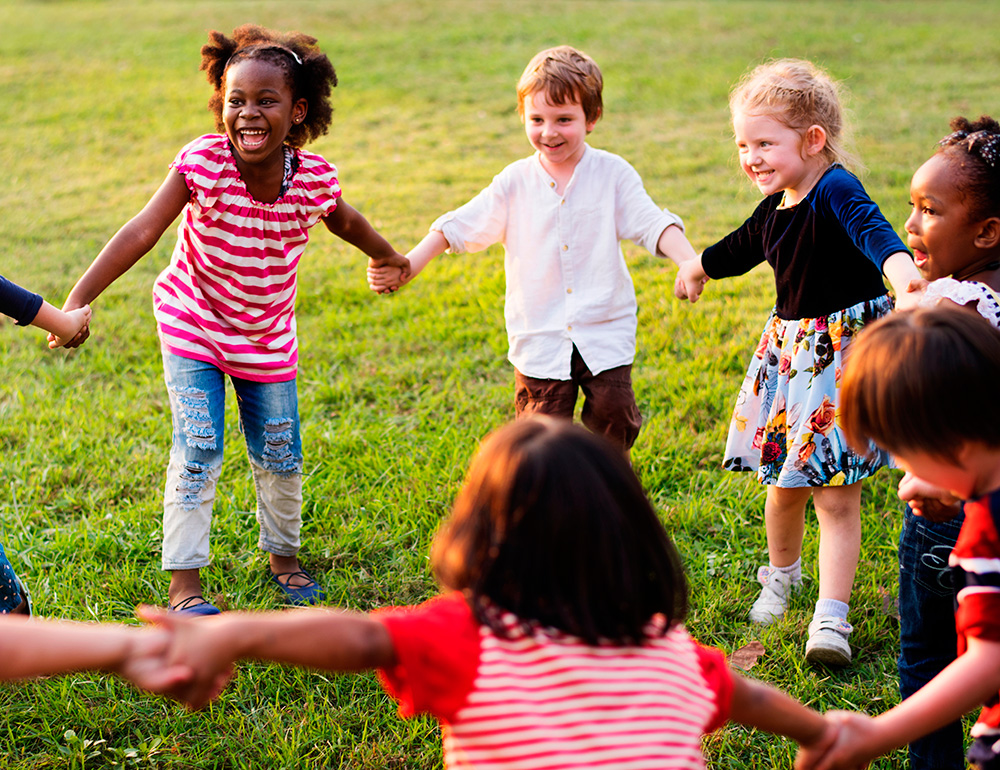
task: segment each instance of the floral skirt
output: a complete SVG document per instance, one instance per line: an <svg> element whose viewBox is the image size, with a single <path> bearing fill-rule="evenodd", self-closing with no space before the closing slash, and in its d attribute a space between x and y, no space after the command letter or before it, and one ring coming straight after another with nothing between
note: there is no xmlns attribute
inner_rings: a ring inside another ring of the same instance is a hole
<svg viewBox="0 0 1000 770"><path fill-rule="evenodd" d="M771 313L740 390L732 418L725 453L724 468L735 471L756 471L760 483L782 487L832 486L849 485L873 474L879 467L890 464L889 455L873 447L871 456L858 455L849 448L838 425L839 392L844 356L854 337L867 325L892 310L892 301L887 295L823 317L786 321Z"/></svg>
<svg viewBox="0 0 1000 770"><path fill-rule="evenodd" d="M12 566L6 556L2 544L0 544L0 614L9 614L20 605L23 599L27 598L27 592L16 576Z"/></svg>

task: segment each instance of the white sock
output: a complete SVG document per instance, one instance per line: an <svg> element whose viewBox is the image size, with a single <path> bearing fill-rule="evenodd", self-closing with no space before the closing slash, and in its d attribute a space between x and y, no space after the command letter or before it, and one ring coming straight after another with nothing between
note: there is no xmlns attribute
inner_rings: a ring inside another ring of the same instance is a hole
<svg viewBox="0 0 1000 770"><path fill-rule="evenodd" d="M770 566L774 569L781 572L787 576L790 577L793 584L797 584L801 582L801 556L795 562L790 565L783 567L777 567L771 563Z"/></svg>
<svg viewBox="0 0 1000 770"><path fill-rule="evenodd" d="M849 605L847 603L832 599L825 599L821 598L816 602L814 617L822 615L832 615L844 620L846 620L849 609Z"/></svg>

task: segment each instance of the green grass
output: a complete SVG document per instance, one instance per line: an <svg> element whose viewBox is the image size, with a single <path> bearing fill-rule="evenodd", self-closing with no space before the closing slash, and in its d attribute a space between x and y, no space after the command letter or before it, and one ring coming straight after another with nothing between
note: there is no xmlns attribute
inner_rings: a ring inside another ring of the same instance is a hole
<svg viewBox="0 0 1000 770"><path fill-rule="evenodd" d="M952 115L998 111L996 27L1000 14L992 4L971 2L750 2L359 0L320 2L18 2L0 1L0 138L2 273L58 304L109 236L149 199L181 145L212 128L198 52L209 28L228 30L246 21L316 34L339 71L334 127L312 147L338 165L346 198L402 250L414 245L437 215L464 202L509 162L530 152L514 110L514 83L532 53L565 41L591 53L604 69L606 113L590 140L631 160L655 199L684 216L695 247L704 247L743 221L758 196L737 174L725 103L730 85L747 67L774 55L808 57L829 68L847 87L868 190L899 229L905 218L909 175L932 151ZM480 437L512 417L512 371L504 356L502 252L438 260L412 286L387 299L367 292L362 255L318 230L300 272L301 407L306 455L304 561L321 576L333 604L361 609L417 601L434 593L426 553ZM815 592L816 527L810 521L806 542L807 585L785 620L762 632L745 621L764 547L762 487L719 469L730 407L774 292L766 270L709 286L703 301L689 307L672 299L673 267L626 246L641 308L635 387L647 423L632 454L636 468L685 558L692 589L691 629L698 638L730 652L757 638L767 650L751 673L819 708L885 709L896 702L894 596L899 512L892 473L884 472L864 491L864 547L853 606L855 664L832 675L802 665L804 634ZM159 567L161 490L169 440L169 417L151 312L150 286L173 248L171 234L96 303L92 338L80 351L48 353L41 334L0 323L0 537L35 595L39 615L128 622L137 602L163 603L167 581ZM82 675L4 686L0 692L7 733L0 736L0 766L13 768L154 767L180 768L440 767L439 735L434 720L401 721L371 675L346 677L250 664L216 705L197 715L102 676ZM265 562L256 547L252 486L233 411L213 534L214 562L204 575L209 594L230 608L276 608L279 597L263 581ZM790 767L795 747L781 739L733 726L706 739L711 768ZM884 770L905 763L901 751L873 765Z"/></svg>

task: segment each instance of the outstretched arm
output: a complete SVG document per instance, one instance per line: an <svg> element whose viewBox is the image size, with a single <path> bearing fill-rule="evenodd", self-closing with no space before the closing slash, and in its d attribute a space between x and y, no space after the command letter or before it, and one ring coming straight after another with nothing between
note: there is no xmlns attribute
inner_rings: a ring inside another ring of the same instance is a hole
<svg viewBox="0 0 1000 770"><path fill-rule="evenodd" d="M189 670L185 666L167 665L165 658L170 642L169 633L158 629L149 629L113 624L93 624L33 619L12 615L0 617L0 680L12 680L87 670L101 670L117 674L148 690L162 692L172 689L188 676Z"/></svg>
<svg viewBox="0 0 1000 770"><path fill-rule="evenodd" d="M805 750L821 755L835 740L837 733L836 726L827 720L819 713L805 706L784 692L758 681L747 678L733 672L734 685L730 717L732 721L793 739Z"/></svg>
<svg viewBox="0 0 1000 770"><path fill-rule="evenodd" d="M385 238L376 231L364 216L341 198L336 208L322 220L330 232L359 249L369 257L371 261L380 266L390 266L400 269L405 276L410 270L408 260L394 249Z"/></svg>
<svg viewBox="0 0 1000 770"><path fill-rule="evenodd" d="M131 268L139 259L150 251L170 224L175 220L189 200L190 195L182 176L174 171L170 171L163 183L143 209L117 232L99 254L71 291L62 309L69 312L90 304L112 283ZM89 328L85 326L65 347L77 347L89 337ZM50 343L55 342L58 335L49 335Z"/></svg>
<svg viewBox="0 0 1000 770"><path fill-rule="evenodd" d="M905 252L897 252L886 259L882 267L882 272L889 281L895 294L895 306L897 310L903 310L915 307L929 282L921 276L909 254Z"/></svg>
<svg viewBox="0 0 1000 770"><path fill-rule="evenodd" d="M445 251L449 246L448 241L441 232L432 230L421 242L408 253L410 270L408 275L404 275L398 268L386 267L378 267L374 262L370 261L368 269L369 288L378 293L391 293L417 276L431 260Z"/></svg>
<svg viewBox="0 0 1000 770"><path fill-rule="evenodd" d="M49 332L49 348L53 349L62 346L72 339L88 325L92 312L89 305L67 312L58 309L45 301L30 324Z"/></svg>
<svg viewBox="0 0 1000 770"><path fill-rule="evenodd" d="M166 628L174 634L175 641L171 656L172 663L189 666L193 674L190 685L173 693L194 709L202 707L219 692L231 674L234 662L245 659L274 662L332 671L356 671L393 666L396 658L389 633L382 623L366 614L318 609L288 612L245 613L233 612L207 618L188 618L153 607L141 607L138 613L141 618Z"/></svg>

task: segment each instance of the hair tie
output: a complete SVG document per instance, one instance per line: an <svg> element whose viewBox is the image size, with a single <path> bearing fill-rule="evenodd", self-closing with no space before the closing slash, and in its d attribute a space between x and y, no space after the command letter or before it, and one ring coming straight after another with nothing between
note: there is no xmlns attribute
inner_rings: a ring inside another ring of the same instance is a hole
<svg viewBox="0 0 1000 770"><path fill-rule="evenodd" d="M990 168L995 168L1000 154L1000 133L992 132L984 129L970 133L963 130L956 131L946 137L938 143L942 146L948 146L961 143L966 145L966 149L969 154L977 154Z"/></svg>

